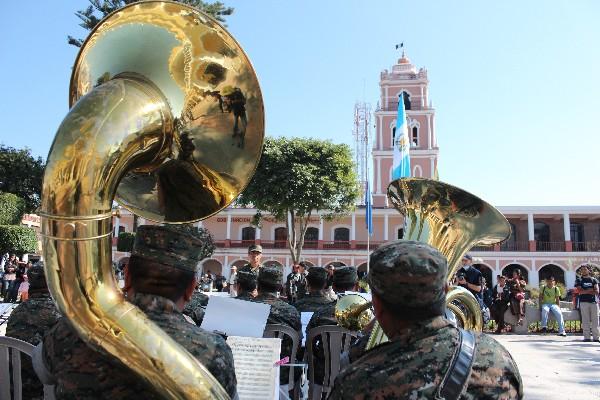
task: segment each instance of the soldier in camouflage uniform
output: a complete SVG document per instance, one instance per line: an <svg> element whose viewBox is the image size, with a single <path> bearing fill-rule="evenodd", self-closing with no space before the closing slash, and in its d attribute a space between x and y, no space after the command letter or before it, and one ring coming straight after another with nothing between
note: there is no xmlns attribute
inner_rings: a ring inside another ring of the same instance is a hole
<svg viewBox="0 0 600 400"><path fill-rule="evenodd" d="M300 333L301 327L301 321L299 312L292 306L277 297L277 291L282 282L282 273L280 269L276 267L262 267L258 276L257 284L258 286L258 296L253 299L253 301L271 305L270 313L268 317L267 324L280 324L289 326ZM292 341L287 337L282 340L281 358L291 354L292 348ZM280 374L280 384L283 385L287 384L289 380L289 367L281 367Z"/></svg>
<svg viewBox="0 0 600 400"><path fill-rule="evenodd" d="M12 312L7 322L6 335L22 340L36 346L41 342L46 332L50 330L60 317L59 313L49 293L44 273L43 266L38 264L28 270L29 290L29 299L16 307ZM29 357L23 357L22 362L23 399L43 399L43 386L34 371Z"/></svg>
<svg viewBox="0 0 600 400"><path fill-rule="evenodd" d="M242 271L246 272L250 272L257 276L262 265L261 263L262 259L262 246L254 244L249 246L248 253L249 263L246 264L239 269L238 272Z"/></svg>
<svg viewBox="0 0 600 400"><path fill-rule="evenodd" d="M310 268L306 278L309 293L294 303L294 305L299 312L315 312L324 306L333 302L327 295L326 297L325 289L327 284L328 274L325 268L319 267Z"/></svg>
<svg viewBox="0 0 600 400"><path fill-rule="evenodd" d="M254 273L243 271L237 272L237 277L236 290L238 294L235 298L242 300L250 301L254 300L256 294L257 284L257 277Z"/></svg>
<svg viewBox="0 0 600 400"><path fill-rule="evenodd" d="M332 286L334 291L339 295L347 291L355 291L357 287L358 278L356 269L352 267L343 267L336 270L333 276ZM312 329L321 326L330 325L337 326L338 324L334 314L337 300L323 306L320 310L314 313L309 322L306 329L306 337L308 337L308 332ZM314 366L314 375L315 383L322 385L324 377L324 361L325 363L324 351L321 342L321 337L316 337L313 344Z"/></svg>
<svg viewBox="0 0 600 400"><path fill-rule="evenodd" d="M221 384L227 393L233 398L236 394L236 381L232 352L222 337L187 322L181 311L190 299L196 285L195 276L203 245L199 239L175 227L163 226L140 226L137 230L134 247L125 276L128 299L146 313L148 317L201 362ZM63 318L44 338L42 356L46 368L56 381L55 391L57 399L157 399L161 398L152 387L120 361L101 350L90 347L79 338L67 319Z"/></svg>
<svg viewBox="0 0 600 400"><path fill-rule="evenodd" d="M383 245L373 252L370 258L370 271L368 279L372 291L375 314L380 325L391 341L374 348L344 369L337 377L329 399L435 399L446 374L450 369L450 364L459 345L459 331L444 318L447 266L446 258L435 249L424 243L400 240ZM459 397L464 400L489 399L523 399L522 381L515 362L504 347L487 335L475 332L475 349L472 368Z"/></svg>

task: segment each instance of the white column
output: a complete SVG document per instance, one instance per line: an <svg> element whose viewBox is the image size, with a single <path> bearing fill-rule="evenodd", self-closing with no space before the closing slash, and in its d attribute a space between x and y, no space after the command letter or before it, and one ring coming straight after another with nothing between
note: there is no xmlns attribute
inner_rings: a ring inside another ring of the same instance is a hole
<svg viewBox="0 0 600 400"><path fill-rule="evenodd" d="M377 176L377 184L376 193L379 194L381 193L381 174L382 176L381 167L381 158L379 157L377 157L377 172L376 170Z"/></svg>
<svg viewBox="0 0 600 400"><path fill-rule="evenodd" d="M384 101L383 107L386 111L388 107L389 96L388 89L390 88L386 85L384 88L384 89L385 96Z"/></svg>
<svg viewBox="0 0 600 400"><path fill-rule="evenodd" d="M534 258L533 260L532 258L532 266L530 271L529 272L529 280L528 284L533 287L538 288L539 286L539 271L537 271L537 269Z"/></svg>
<svg viewBox="0 0 600 400"><path fill-rule="evenodd" d="M322 266L322 257L320 254L318 257L318 261L317 266Z"/></svg>
<svg viewBox="0 0 600 400"><path fill-rule="evenodd" d="M320 215L319 224L319 229L318 236L318 240L322 241L324 236L323 234L324 226L323 218Z"/></svg>
<svg viewBox="0 0 600 400"><path fill-rule="evenodd" d="M430 176L427 178L433 178L435 174L435 169L434 160L434 156L430 157Z"/></svg>
<svg viewBox="0 0 600 400"><path fill-rule="evenodd" d="M115 221L116 219L115 226L114 236L118 238L120 226L120 218L116 217L118 218L114 218Z"/></svg>
<svg viewBox="0 0 600 400"><path fill-rule="evenodd" d="M231 240L231 216L229 213L227 216L226 239L227 240Z"/></svg>
<svg viewBox="0 0 600 400"><path fill-rule="evenodd" d="M383 124L383 117L384 116L380 115L378 117L378 126L377 124L378 131L378 135L379 139L376 148L381 150L382 148L383 150L383 137L382 133L383 129L382 122ZM366 149L369 151L370 151L370 149Z"/></svg>
<svg viewBox="0 0 600 400"><path fill-rule="evenodd" d="M431 129L432 145L434 148L437 144L437 142L435 130L435 120L432 114L431 121Z"/></svg>
<svg viewBox="0 0 600 400"><path fill-rule="evenodd" d="M356 240L356 215L354 211L352 214L352 218L351 235L350 240L352 241Z"/></svg>
<svg viewBox="0 0 600 400"><path fill-rule="evenodd" d="M384 216L384 241L388 241L389 240L388 235L389 237L388 221L389 215L386 213Z"/></svg>
<svg viewBox="0 0 600 400"><path fill-rule="evenodd" d="M563 215L564 227L564 233L565 241L571 241L570 230L570 217L568 213L564 213Z"/></svg>
<svg viewBox="0 0 600 400"><path fill-rule="evenodd" d="M566 289L570 289L574 287L576 278L576 274L575 271L565 271L564 276L565 274L565 281Z"/></svg>
<svg viewBox="0 0 600 400"><path fill-rule="evenodd" d="M223 269L229 270L230 269L228 263L228 255L226 255L225 254L224 259Z"/></svg>
<svg viewBox="0 0 600 400"><path fill-rule="evenodd" d="M421 97L421 108L423 109L425 106L424 89L423 85L420 85Z"/></svg>
<svg viewBox="0 0 600 400"><path fill-rule="evenodd" d="M528 239L529 241L533 241L534 239L534 220L533 215L534 214L530 213L528 215Z"/></svg>
<svg viewBox="0 0 600 400"><path fill-rule="evenodd" d="M351 266L356 266L355 261L355 257L353 256L351 256Z"/></svg>
<svg viewBox="0 0 600 400"><path fill-rule="evenodd" d="M431 118L431 114L428 114L427 116L428 134L428 149L432 149L433 145L432 140L432 129Z"/></svg>

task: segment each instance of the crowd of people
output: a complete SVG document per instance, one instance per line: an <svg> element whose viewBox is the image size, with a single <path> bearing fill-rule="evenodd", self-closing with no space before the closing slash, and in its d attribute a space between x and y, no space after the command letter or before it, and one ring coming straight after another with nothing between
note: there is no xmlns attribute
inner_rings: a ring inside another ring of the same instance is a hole
<svg viewBox="0 0 600 400"><path fill-rule="evenodd" d="M370 257L370 271L366 280L370 288L375 317L390 341L366 352L366 345L372 324L360 334L347 355L345 365L330 391L329 399L361 398L368 393L373 398L431 398L435 397L456 398L452 393L465 393L472 398L522 399L522 382L512 357L501 345L485 334L465 332L446 318L447 261L438 251L423 243L398 240L379 247ZM124 270L124 292L127 298L206 367L233 399L236 395L236 379L232 353L221 333L204 331L201 327L210 291L228 291L229 295L240 300L264 303L271 305L267 323L286 325L306 337L312 328L337 324L335 309L338 299L347 293L361 290L359 275L354 267L326 268L297 263L284 281L281 267L262 265L263 249L259 244L248 248L248 263L240 268L232 267L230 278L199 271L199 253L203 243L187 232L164 226L140 226L130 258ZM120 361L81 340L68 319L60 316L48 292L41 263L35 265L19 262L14 255L8 255L3 262L2 294L7 301L16 301L12 291L29 282L28 295L20 297L22 303L13 312L7 324L7 334L29 342L36 346L35 371L23 372L27 398L42 398L42 388L37 377L42 376L44 383L53 383L57 399L86 398L161 398L156 390L132 372ZM497 285L489 290L482 275L472 264L472 256L466 255L454 282L472 292L483 310L488 308L497 325L497 332L505 332L504 315L509 308L521 324L524 320L525 282L517 270L509 277L499 276ZM597 281L586 267L576 283L585 339L598 341ZM559 322L559 335L565 335L559 301L562 295L553 277L549 277L540 293L539 302L542 314L542 330L547 327L548 314L552 313ZM314 382L324 384L325 358L322 338L316 338L311 345L314 362ZM291 354L292 341L286 337L282 342L281 357ZM288 385L290 376L285 365L280 370L280 385ZM301 315L305 312L313 313L306 330L302 332ZM459 357L470 366L466 371L453 367ZM293 380L300 380L300 370L296 368ZM305 349L299 349L298 359L302 359ZM390 371L389 365L403 365Z"/></svg>
<svg viewBox="0 0 600 400"><path fill-rule="evenodd" d="M2 256L0 262L0 296L5 303L15 303L18 301L25 301L28 299L29 289L29 282L28 271L33 265L31 261L22 261L13 253L7 253Z"/></svg>

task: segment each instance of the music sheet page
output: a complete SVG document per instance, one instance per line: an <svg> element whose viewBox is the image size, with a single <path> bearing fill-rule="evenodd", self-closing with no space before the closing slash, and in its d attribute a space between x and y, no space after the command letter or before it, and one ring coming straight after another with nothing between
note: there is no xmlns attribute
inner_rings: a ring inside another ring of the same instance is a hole
<svg viewBox="0 0 600 400"><path fill-rule="evenodd" d="M269 338L258 338L234 336L228 336L227 341L232 350L235 366L235 371L237 382L237 391L240 400L254 400L279 399L279 367L275 365L279 360L281 345L281 339Z"/></svg>

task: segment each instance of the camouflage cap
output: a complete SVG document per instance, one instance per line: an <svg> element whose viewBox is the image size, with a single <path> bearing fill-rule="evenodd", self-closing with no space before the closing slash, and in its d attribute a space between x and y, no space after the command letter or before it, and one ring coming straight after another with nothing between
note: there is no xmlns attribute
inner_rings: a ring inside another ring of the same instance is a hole
<svg viewBox="0 0 600 400"><path fill-rule="evenodd" d="M262 246L257 244L252 244L254 245L250 245L248 249L248 253L254 252L258 252L262 253L263 251Z"/></svg>
<svg viewBox="0 0 600 400"><path fill-rule="evenodd" d="M316 280L318 281L327 280L328 274L327 270L323 267L313 266L308 271L307 277L306 278L310 281Z"/></svg>
<svg viewBox="0 0 600 400"><path fill-rule="evenodd" d="M266 266L260 268L257 280L258 280L258 283L263 283L272 286L276 286L281 284L282 280L282 272L279 268L272 266Z"/></svg>
<svg viewBox="0 0 600 400"><path fill-rule="evenodd" d="M398 240L383 245L373 252L370 257L370 271L368 277L368 281L372 291L388 304L406 307L414 310L422 308L434 308L438 309L445 304L445 287L447 271L447 262L445 257L436 249L422 242Z"/></svg>
<svg viewBox="0 0 600 400"><path fill-rule="evenodd" d="M138 227L136 232L135 241L131 255L140 257L163 264L193 272L198 271L198 264L202 259L203 250L204 250L203 242L188 232L173 225L157 226L159 225L144 225Z"/></svg>
<svg viewBox="0 0 600 400"><path fill-rule="evenodd" d="M41 265L36 265L28 269L27 274L29 284L31 289L47 289L47 284L43 266Z"/></svg>
<svg viewBox="0 0 600 400"><path fill-rule="evenodd" d="M237 283L241 283L243 285L246 283L250 283L255 282L257 281L257 277L254 273L246 271L238 271L236 277Z"/></svg>
<svg viewBox="0 0 600 400"><path fill-rule="evenodd" d="M344 288L352 286L356 284L358 280L358 276L356 268L352 267L343 267L335 270L333 277L333 286L340 287Z"/></svg>

